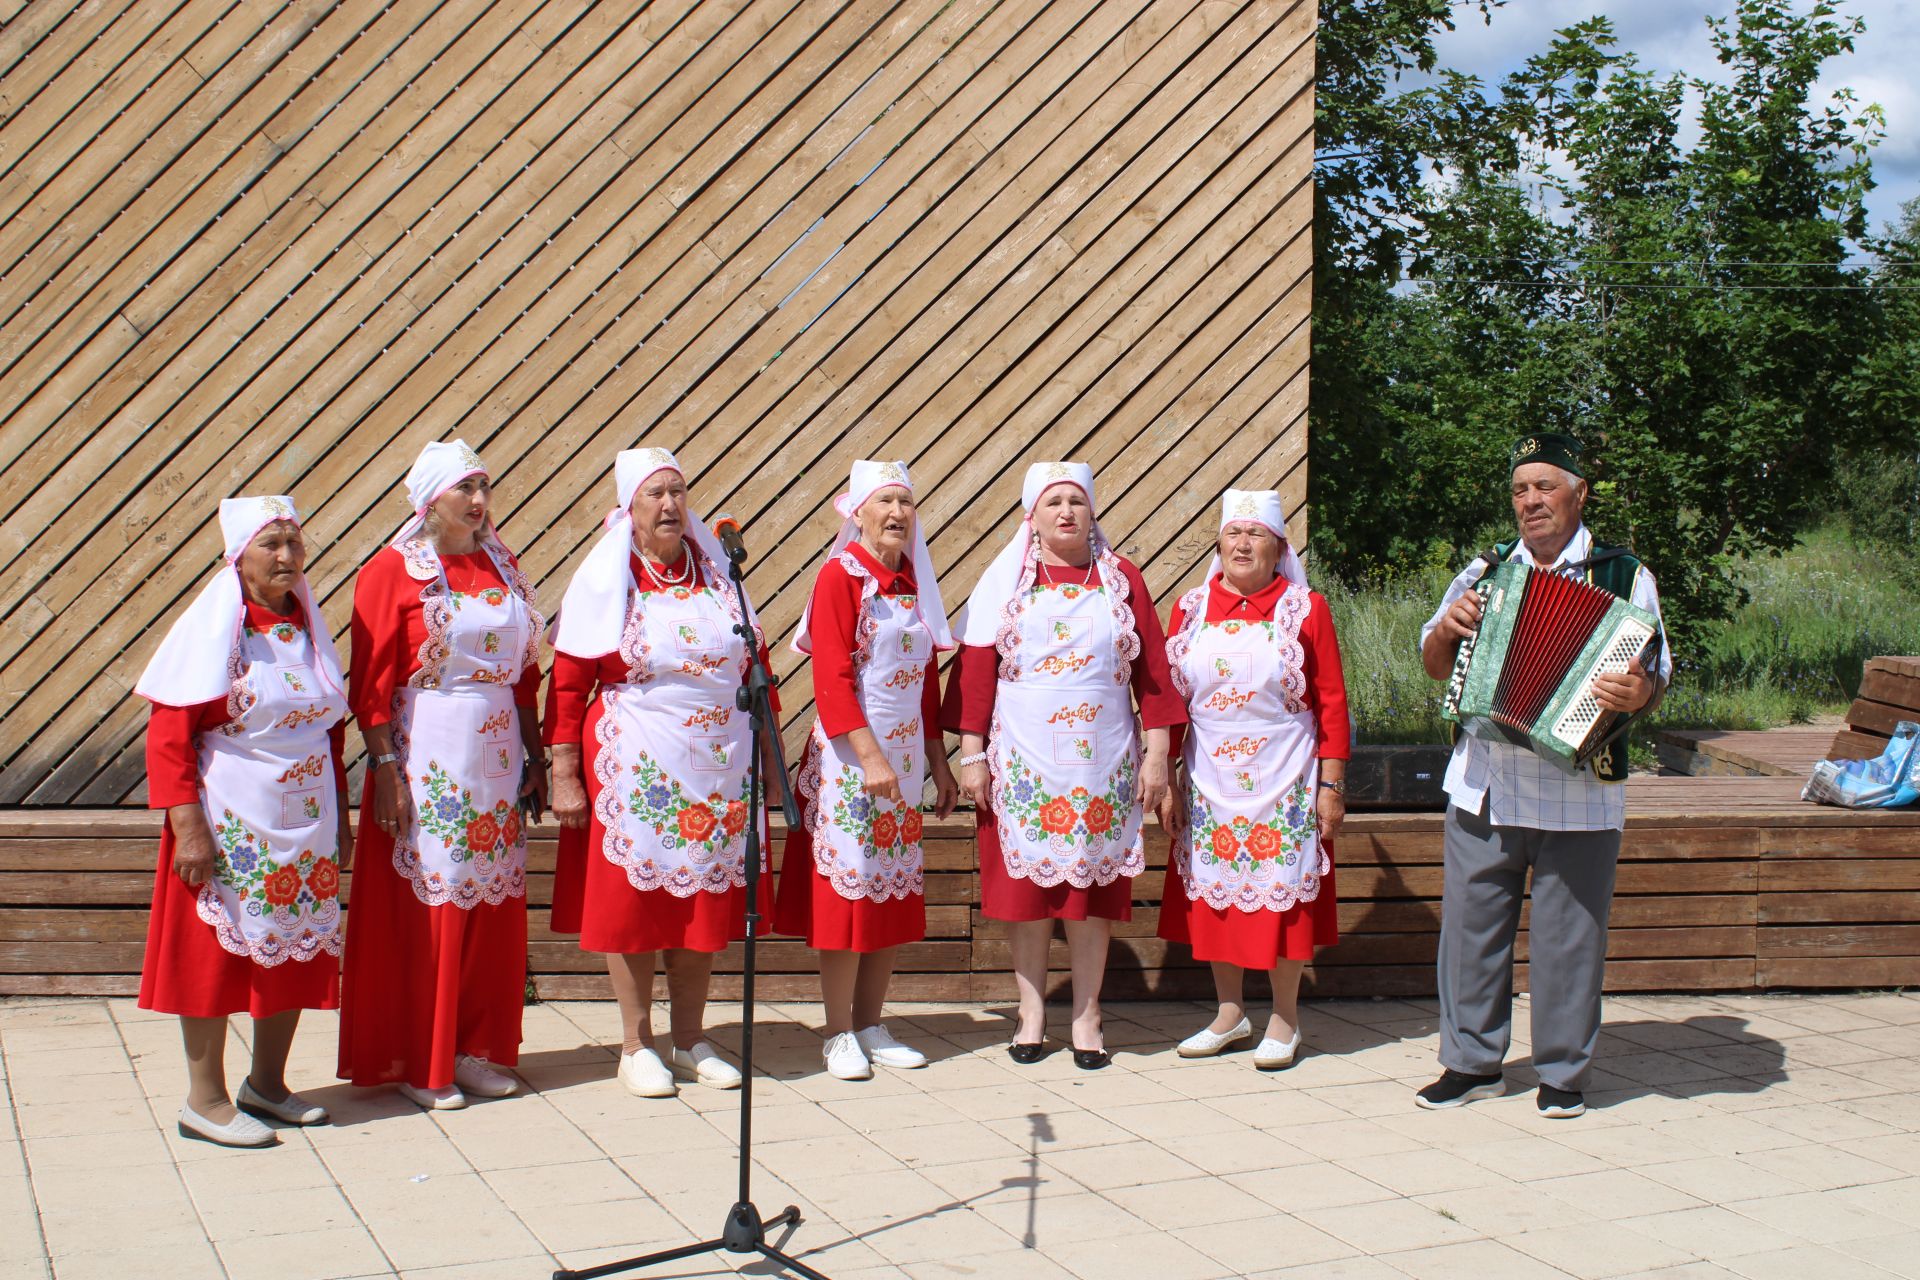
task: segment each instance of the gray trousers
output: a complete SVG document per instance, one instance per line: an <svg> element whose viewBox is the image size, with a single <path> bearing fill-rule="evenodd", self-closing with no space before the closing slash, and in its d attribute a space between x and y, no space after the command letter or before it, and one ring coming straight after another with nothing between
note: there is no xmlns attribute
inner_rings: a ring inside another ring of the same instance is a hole
<svg viewBox="0 0 1920 1280"><path fill-rule="evenodd" d="M1491 825L1487 819L1450 805L1445 819L1443 910L1438 956L1442 1066L1473 1075L1500 1073L1510 1042L1514 947L1529 866L1533 872L1529 972L1533 1061L1542 1082L1564 1090L1584 1090L1601 1021L1601 996L1609 917L1621 831L1552 831Z"/></svg>

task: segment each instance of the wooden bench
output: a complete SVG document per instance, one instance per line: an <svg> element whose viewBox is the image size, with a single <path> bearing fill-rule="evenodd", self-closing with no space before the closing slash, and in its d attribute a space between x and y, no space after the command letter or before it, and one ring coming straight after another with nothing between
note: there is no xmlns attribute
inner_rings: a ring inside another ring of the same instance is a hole
<svg viewBox="0 0 1920 1280"><path fill-rule="evenodd" d="M1882 753L1899 721L1920 721L1920 656L1884 656L1871 659L1866 663L1857 697L1847 713L1847 728L1835 736L1827 757L1834 759L1871 759Z"/></svg>
<svg viewBox="0 0 1920 1280"><path fill-rule="evenodd" d="M1920 984L1920 876L1920 812L1855 812L1803 804L1794 778L1634 778L1612 921L1608 990L1750 991L1777 987L1860 987ZM0 994L133 994L137 989L160 818L141 810L16 809L0 811ZM1336 855L1341 943L1322 952L1307 974L1306 991L1325 996L1430 995L1439 918L1442 814L1353 813ZM928 938L904 949L892 992L901 1000L1012 1000L1014 990L1003 930L981 916L971 823L962 819L927 827ZM1107 990L1115 998L1205 998L1212 991L1208 970L1155 935L1166 842L1149 830L1149 870L1137 880L1134 918L1116 927ZM536 990L546 998L606 998L610 993L601 960L548 930L554 831L536 827L530 853L530 968ZM817 999L814 957L798 940L775 937L762 943L760 992L766 999ZM716 964L715 997L736 998L740 990L737 946ZM1053 983L1066 985L1064 944L1055 942ZM1516 985L1525 989L1526 938L1521 934Z"/></svg>

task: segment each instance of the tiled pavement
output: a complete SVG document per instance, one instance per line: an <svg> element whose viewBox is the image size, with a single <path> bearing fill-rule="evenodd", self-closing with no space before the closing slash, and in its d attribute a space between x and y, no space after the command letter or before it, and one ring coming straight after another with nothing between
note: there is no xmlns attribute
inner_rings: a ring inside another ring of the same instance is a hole
<svg viewBox="0 0 1920 1280"><path fill-rule="evenodd" d="M1409 1092L1434 1074L1434 1007L1426 1001L1318 1002L1306 1010L1308 1055L1284 1074L1257 1074L1245 1054L1184 1063L1170 1047L1207 1015L1191 1003L1110 1006L1111 1070L1082 1074L1063 1052L1027 1069L1005 1058L1006 1012L971 1006L900 1006L893 1028L936 1057L930 1069L844 1084L822 1075L811 1007L762 1008L754 1196L766 1213L797 1201L807 1220L784 1244L836 1280L955 1277L1193 1280L1225 1276L1503 1280L1507 1277L1920 1277L1920 1102L1909 1087L1920 1052L1920 995L1610 999L1593 1111L1570 1123L1537 1118L1521 1043L1506 1098L1439 1115L1415 1110ZM333 1126L283 1131L276 1149L241 1153L179 1140L172 1124L185 1080L176 1025L121 1000L0 1001L0 1275L85 1280L400 1276L524 1280L717 1233L734 1192L737 1095L688 1087L677 1100L632 1099L613 1082L609 1006L553 1003L527 1010L524 1096L428 1116L395 1095L332 1084L333 1016L311 1014L295 1046L294 1085L334 1110ZM770 1273L763 1263L719 1256L653 1269L650 1277ZM737 1043L737 1007L715 1007L716 1039ZM238 1080L249 1024L235 1018L230 1069Z"/></svg>

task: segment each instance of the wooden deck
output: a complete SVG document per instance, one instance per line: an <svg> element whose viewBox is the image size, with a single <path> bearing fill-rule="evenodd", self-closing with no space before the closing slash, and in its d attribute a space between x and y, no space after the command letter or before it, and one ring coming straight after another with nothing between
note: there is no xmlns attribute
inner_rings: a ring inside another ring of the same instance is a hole
<svg viewBox="0 0 1920 1280"><path fill-rule="evenodd" d="M1609 990L1748 990L1920 985L1920 812L1854 812L1801 803L1795 778L1634 778L1614 909L1607 982ZM0 810L0 994L125 994L136 991L159 818L148 811ZM1308 990L1321 995L1414 995L1431 993L1441 885L1441 814L1352 814L1337 857L1342 943L1323 952L1309 973ZM1005 1000L1013 994L1006 947L998 926L980 916L970 821L928 826L928 940L906 948L893 990L902 999ZM1113 998L1205 996L1208 975L1186 952L1155 937L1165 843L1150 833L1148 873L1137 880L1134 919L1117 927L1108 988ZM538 829L532 851L530 965L537 989L550 998L609 995L601 961L545 929L551 887L552 831ZM811 953L798 941L775 938L762 946L763 994L772 999L809 1000L818 994ZM738 991L738 949L719 962L716 995ZM1064 947L1056 942L1055 979L1064 982Z"/></svg>
<svg viewBox="0 0 1920 1280"><path fill-rule="evenodd" d="M1663 771L1696 776L1797 778L1805 782L1815 763L1830 758L1836 732L1845 726L1831 722L1764 730L1664 730L1659 735L1657 747Z"/></svg>

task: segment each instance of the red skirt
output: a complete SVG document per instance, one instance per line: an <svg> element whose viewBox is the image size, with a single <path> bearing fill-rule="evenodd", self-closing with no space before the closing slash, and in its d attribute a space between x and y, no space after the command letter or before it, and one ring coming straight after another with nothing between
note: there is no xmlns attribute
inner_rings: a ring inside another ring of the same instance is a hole
<svg viewBox="0 0 1920 1280"><path fill-rule="evenodd" d="M1188 898L1178 867L1170 861L1158 929L1161 939L1190 945L1196 960L1229 963L1245 969L1269 971L1281 960L1310 962L1317 948L1338 943L1337 906L1334 871L1331 864L1315 899L1282 911L1243 911L1236 908L1217 909ZM1330 863L1334 854L1330 841L1325 846Z"/></svg>
<svg viewBox="0 0 1920 1280"><path fill-rule="evenodd" d="M1131 920L1133 877L1121 877L1103 886L1080 888L1064 883L1046 888L1026 879L1014 877L1008 872L997 831L997 818L990 809L975 812L981 879L982 914L989 919L1006 922L1103 919L1121 922Z"/></svg>
<svg viewBox="0 0 1920 1280"><path fill-rule="evenodd" d="M815 866L811 838L806 829L806 817L811 808L802 799L802 825L787 832L774 915L774 931L803 938L815 950L867 953L925 939L926 933L925 898L920 892L878 903L864 897L855 901L841 896Z"/></svg>
<svg viewBox="0 0 1920 1280"><path fill-rule="evenodd" d="M393 867L393 840L373 824L370 785L363 803L349 907L340 1018L338 1076L364 1086L403 1081L427 1090L452 1085L455 1054L469 1054L509 1068L518 1062L527 971L527 917L524 897L467 909L451 904L429 906L418 899L411 883Z"/></svg>
<svg viewBox="0 0 1920 1280"><path fill-rule="evenodd" d="M221 1017L240 1012L259 1019L295 1009L332 1009L339 1006L339 960L326 954L307 960L289 960L270 968L221 947L214 929L197 915L198 887L184 884L173 870L174 835L169 825L163 826L138 1001L140 1008L187 1017Z"/></svg>

